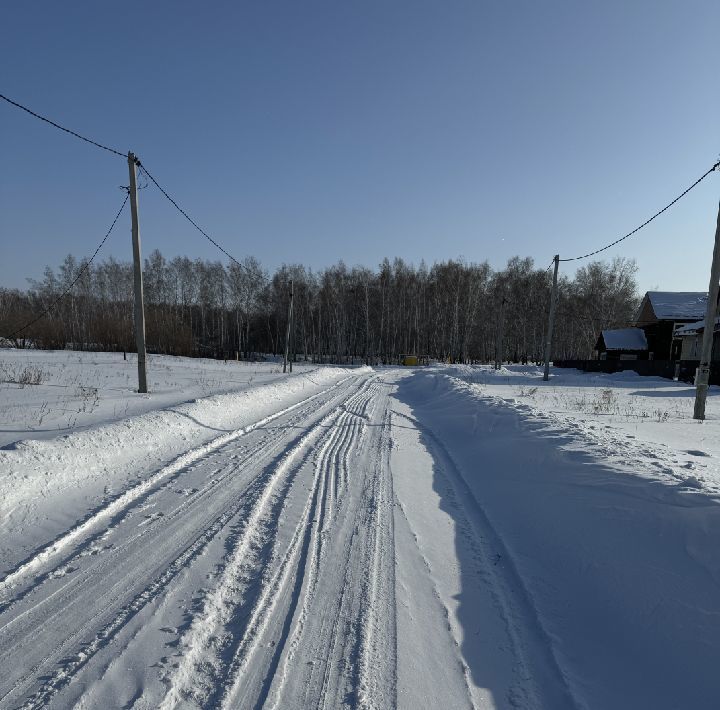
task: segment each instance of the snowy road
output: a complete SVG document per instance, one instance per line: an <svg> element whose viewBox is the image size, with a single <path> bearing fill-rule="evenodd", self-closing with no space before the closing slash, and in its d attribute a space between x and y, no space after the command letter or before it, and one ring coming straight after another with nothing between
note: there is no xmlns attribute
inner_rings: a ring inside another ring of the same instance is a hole
<svg viewBox="0 0 720 710"><path fill-rule="evenodd" d="M347 692L356 692L372 703L387 705L394 694L394 628L391 493L387 462L387 421L376 380L356 376L270 418L183 468L171 467L94 515L22 564L1 583L0 658L3 707L63 707L78 702L87 707L176 705L194 701L199 705L236 707L280 703L287 697L333 708ZM349 476L349 459L361 464L362 475Z"/></svg>
<svg viewBox="0 0 720 710"><path fill-rule="evenodd" d="M10 568L0 584L0 708L206 708L435 708L712 707L710 693L718 688L709 658L717 657L720 610L718 606L718 508L712 500L652 496L647 480L613 478L600 464L558 451L557 434L525 425L517 411L470 398L433 373L365 370L353 373L172 460L67 526L66 530ZM624 533L635 535L628 554L619 541ZM639 531L632 514L642 514L648 529ZM665 536L665 548L651 542L659 528ZM572 538L581 518L581 537ZM634 658L635 669L621 669Z"/></svg>

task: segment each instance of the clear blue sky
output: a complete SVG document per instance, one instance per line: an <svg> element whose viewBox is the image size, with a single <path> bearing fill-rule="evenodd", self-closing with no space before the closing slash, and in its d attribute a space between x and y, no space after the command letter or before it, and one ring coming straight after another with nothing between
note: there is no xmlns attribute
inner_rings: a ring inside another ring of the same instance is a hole
<svg viewBox="0 0 720 710"><path fill-rule="evenodd" d="M131 148L193 217L239 259L252 253L269 268L298 261L317 269L337 261L374 266L385 256L431 262L460 256L500 267L513 255L531 256L543 267L556 251L569 257L611 241L643 221L703 173L720 154L720 95L718 91L720 2L704 1L610 0L603 2L376 1L350 2L74 2L7 3L3 9L0 92L80 132L125 151ZM128 178L125 161L74 140L0 101L0 147L4 161L0 186L0 286L21 287L69 253L90 255L119 207ZM715 173L667 214L637 236L604 254L636 257L641 289L706 290L720 189L720 173ZM167 256L224 258L180 217L153 187L139 193L144 254L157 247ZM101 255L130 259L129 216L127 212Z"/></svg>

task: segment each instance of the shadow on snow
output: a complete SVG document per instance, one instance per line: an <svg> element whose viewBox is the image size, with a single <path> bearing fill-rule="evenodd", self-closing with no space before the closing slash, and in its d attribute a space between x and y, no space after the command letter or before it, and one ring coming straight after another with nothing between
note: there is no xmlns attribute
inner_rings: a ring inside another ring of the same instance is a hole
<svg viewBox="0 0 720 710"><path fill-rule="evenodd" d="M475 685L491 690L499 707L515 707L522 698L487 673L480 603L490 588L496 613L502 617L518 663L515 682L542 707L712 708L720 691L714 660L720 656L720 508L710 496L605 465L589 444L570 433L525 416L517 410L452 384L438 371L419 371L399 381L395 397L410 407L424 445L433 459L433 486L441 501L441 509L453 519L461 585L457 615L463 630L462 654Z"/></svg>

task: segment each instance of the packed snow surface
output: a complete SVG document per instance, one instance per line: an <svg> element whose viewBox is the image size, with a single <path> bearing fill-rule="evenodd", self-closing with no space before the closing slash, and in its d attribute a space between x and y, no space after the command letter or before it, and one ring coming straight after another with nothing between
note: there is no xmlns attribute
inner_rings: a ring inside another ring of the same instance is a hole
<svg viewBox="0 0 720 710"><path fill-rule="evenodd" d="M693 390L685 385L628 373L612 376L554 369L549 383L535 367L305 368L285 376L274 366L257 366L154 358L155 373L185 371L185 397L169 381L164 391L139 397L128 381L112 406L95 407L92 418L69 426L56 414L60 436L19 425L12 397L1 402L1 416L14 411L13 436L0 454L1 527L0 532L0 708L715 708L720 691L716 666L720 651L720 394L711 387L705 423L692 420ZM49 374L61 366L82 386L96 386L101 403L124 367L119 362L103 388L105 354L36 354ZM203 394L192 389L197 377L218 380L227 379ZM20 395L34 403L32 388L52 385L51 374L42 384L25 384Z"/></svg>

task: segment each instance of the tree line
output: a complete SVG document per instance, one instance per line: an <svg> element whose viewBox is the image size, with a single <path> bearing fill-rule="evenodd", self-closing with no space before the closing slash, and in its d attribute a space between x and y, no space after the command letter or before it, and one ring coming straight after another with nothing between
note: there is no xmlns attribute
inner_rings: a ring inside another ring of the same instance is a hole
<svg viewBox="0 0 720 710"><path fill-rule="evenodd" d="M517 362L540 361L543 353L551 286L551 272L535 267L531 258L512 257L503 270L493 270L487 262L473 263L457 260L415 266L400 259L385 260L375 269L338 263L315 273L301 264L284 265L271 274L252 256L239 264L178 257L168 260L156 249L143 263L147 351L164 354L224 358L254 358L266 353L279 354L284 350L291 280L294 285L293 341L295 358L337 363L360 359L373 363L392 363L405 353L454 362L488 362L495 357L501 322L503 359ZM28 290L0 288L0 337L15 347L66 348L113 351L134 351L132 263L110 259L87 266L87 260L68 255L58 269L47 267L41 280L31 280ZM556 359L589 358L601 329L629 324L638 305L635 261L617 258L609 262L595 261L559 279L559 297L552 357ZM8 336L38 316L68 288L86 266L74 288L48 314L8 340Z"/></svg>

